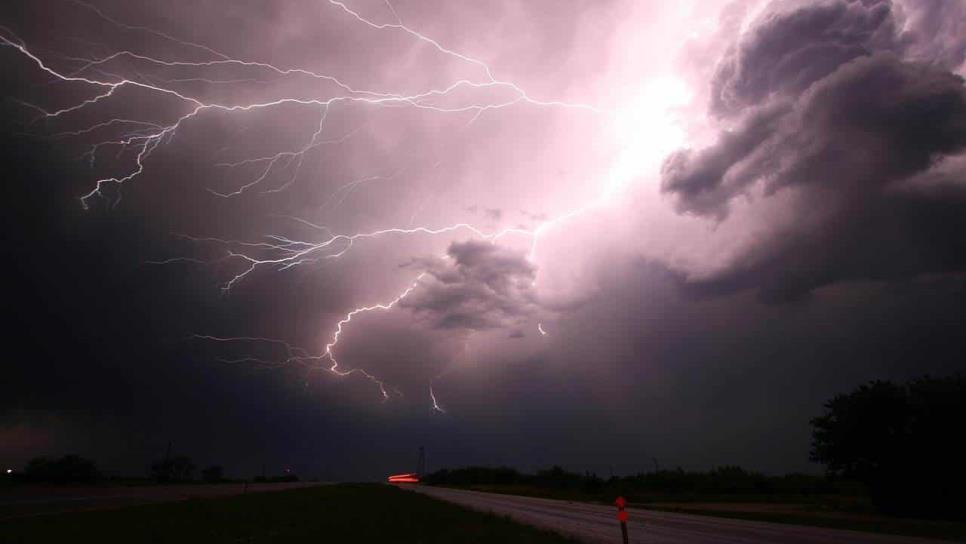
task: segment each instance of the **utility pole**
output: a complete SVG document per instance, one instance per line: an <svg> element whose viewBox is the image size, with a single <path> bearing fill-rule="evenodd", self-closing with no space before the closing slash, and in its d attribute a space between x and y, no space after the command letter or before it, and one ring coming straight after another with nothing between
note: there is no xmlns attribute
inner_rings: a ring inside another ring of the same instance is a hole
<svg viewBox="0 0 966 544"><path fill-rule="evenodd" d="M422 475L425 473L425 451L423 446L419 446L419 454L416 472L417 474Z"/></svg>

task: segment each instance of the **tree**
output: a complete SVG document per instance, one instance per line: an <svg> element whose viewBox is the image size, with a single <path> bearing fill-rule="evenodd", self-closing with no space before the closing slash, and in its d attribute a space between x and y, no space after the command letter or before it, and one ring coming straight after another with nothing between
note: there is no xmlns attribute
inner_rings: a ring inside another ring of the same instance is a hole
<svg viewBox="0 0 966 544"><path fill-rule="evenodd" d="M48 483L90 483L96 481L100 475L94 462L76 455L66 455L58 459L52 459L45 457L37 457L29 461L24 471L24 477L30 481Z"/></svg>
<svg viewBox="0 0 966 544"><path fill-rule="evenodd" d="M201 473L202 480L210 483L219 482L223 480L223 467L219 465L212 465L202 470Z"/></svg>
<svg viewBox="0 0 966 544"><path fill-rule="evenodd" d="M151 474L154 479L160 483L173 482L182 482L191 480L195 466L187 456L179 455L154 462L150 468Z"/></svg>
<svg viewBox="0 0 966 544"><path fill-rule="evenodd" d="M813 419L812 460L826 465L830 474L858 480L866 484L877 507L885 513L931 517L963 517L958 505L966 501L966 446L960 436L966 416L966 379L957 376L946 378L924 378L901 385L886 381L875 381L859 387L847 395L838 395L825 404L826 413Z"/></svg>

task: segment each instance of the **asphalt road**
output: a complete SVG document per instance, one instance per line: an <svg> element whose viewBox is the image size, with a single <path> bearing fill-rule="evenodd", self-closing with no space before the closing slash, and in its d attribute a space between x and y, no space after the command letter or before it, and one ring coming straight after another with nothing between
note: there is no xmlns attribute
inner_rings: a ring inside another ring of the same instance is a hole
<svg viewBox="0 0 966 544"><path fill-rule="evenodd" d="M287 483L252 483L247 485L240 483L177 485L113 486L14 486L0 489L0 520L26 516L84 510L111 509L140 504L177 501L192 498L208 498L238 495L244 493L278 491L322 484L306 482Z"/></svg>
<svg viewBox="0 0 966 544"><path fill-rule="evenodd" d="M851 531L661 512L633 508L629 508L628 530L631 543L652 544L759 544L770 543L793 544L924 544L942 542L937 540L881 535ZM588 542L621 543L619 524L616 520L616 508L610 506L423 486L413 486L414 491L474 509L508 516L517 521L552 530Z"/></svg>

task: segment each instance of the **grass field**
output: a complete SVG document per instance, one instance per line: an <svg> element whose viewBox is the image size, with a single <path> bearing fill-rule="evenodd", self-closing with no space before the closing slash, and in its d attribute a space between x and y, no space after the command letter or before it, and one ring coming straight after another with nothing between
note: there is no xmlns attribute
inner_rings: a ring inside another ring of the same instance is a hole
<svg viewBox="0 0 966 544"><path fill-rule="evenodd" d="M908 536L916 536L966 542L966 523L954 521L926 520L886 517L874 513L865 498L839 496L814 496L806 500L799 496L752 495L711 495L671 496L654 493L639 496L632 506L663 511L758 521L822 527ZM487 492L538 497L574 501L610 504L614 497L604 497L596 493L587 493L577 489L556 489L525 485L495 485L446 486Z"/></svg>
<svg viewBox="0 0 966 544"><path fill-rule="evenodd" d="M0 543L11 543L124 542L178 543L301 542L312 540L316 542L471 543L555 543L574 542L560 536L518 524L501 517L474 512L418 494L376 484L326 486L269 493L257 493L220 499L195 499L174 503L143 505L116 510L80 512L17 519L0 523Z"/></svg>

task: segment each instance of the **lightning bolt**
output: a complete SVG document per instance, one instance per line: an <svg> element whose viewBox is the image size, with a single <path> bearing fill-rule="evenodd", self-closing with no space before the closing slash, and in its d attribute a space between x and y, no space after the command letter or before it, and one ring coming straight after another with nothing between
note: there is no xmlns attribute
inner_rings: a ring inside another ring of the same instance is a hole
<svg viewBox="0 0 966 544"><path fill-rule="evenodd" d="M441 414L445 414L446 412L440 405L435 395L432 382L431 382L429 386L429 394L432 404L432 410Z"/></svg>
<svg viewBox="0 0 966 544"><path fill-rule="evenodd" d="M106 130L121 130L120 135L94 141L83 156L93 165L102 149L117 148L117 157L133 151L133 165L124 172L94 180L89 191L79 197L85 210L95 197L105 198L108 185L117 188L113 206L120 202L122 186L142 176L153 154L185 125L211 113L235 114L285 106L302 106L318 110L317 127L298 147L268 155L215 164L228 170L257 166L258 172L231 191L208 190L217 198L232 198L260 188L263 192L281 192L295 183L306 154L323 146L338 145L350 139L355 131L334 138L324 136L330 109L340 105L412 108L438 114L471 114L468 125L485 113L523 104L535 107L561 108L607 115L614 111L587 104L534 98L518 84L496 77L492 68L482 60L454 50L403 23L390 2L385 3L395 22L378 24L340 1L328 0L328 5L349 20L375 31L401 33L447 57L478 69L482 78L456 80L443 87L407 94L355 87L330 74L233 57L203 44L187 41L147 27L125 24L84 1L70 1L123 30L144 32L208 56L209 60L168 60L125 49L100 57L64 57L76 66L71 70L58 69L31 49L10 30L0 25L0 46L13 48L53 80L89 88L92 95L74 104L51 111L24 102L46 121L62 119L115 98L123 87L174 100L184 111L164 123L118 117L102 120L84 128L53 134L59 138L89 137ZM213 244L223 249L222 259L241 263L241 269L221 287L226 292L261 267L279 270L341 257L361 241L386 236L439 235L461 231L494 243L506 235L516 234L530 238L529 260L533 261L541 235L598 204L596 199L577 208L545 221L533 229L511 228L489 232L464 222L440 227L419 226L395 227L366 232L335 234L325 227L300 218L291 219L325 234L320 241L295 240L271 233L258 242L179 235L197 244ZM337 345L353 319L365 313L391 310L414 291L427 272L422 272L402 291L388 301L352 309L337 322L321 352L313 353L278 339L255 337L222 337L195 335L196 340L219 343L264 343L282 348L283 358L268 360L251 357L221 360L225 363L273 367L294 364L323 368L336 376L360 375L376 384L384 400L400 392L363 368L343 368L336 355ZM197 82L230 85L252 81L261 73L281 78L304 78L326 85L330 93L314 97L278 97L256 102L236 103L211 100L180 90L184 83ZM158 69L237 69L242 73L236 80L201 77L171 79L111 74L111 66L120 60ZM333 193L330 200L339 202L361 185L385 177L368 176L346 182ZM213 262L187 256L150 262L156 264ZM482 98L463 99L454 103L448 101L464 90L484 93ZM281 184L262 188L280 170L290 172ZM429 390L433 411L444 413L430 381ZM547 335L540 323L536 326L541 335ZM502 98L493 90L509 94Z"/></svg>

